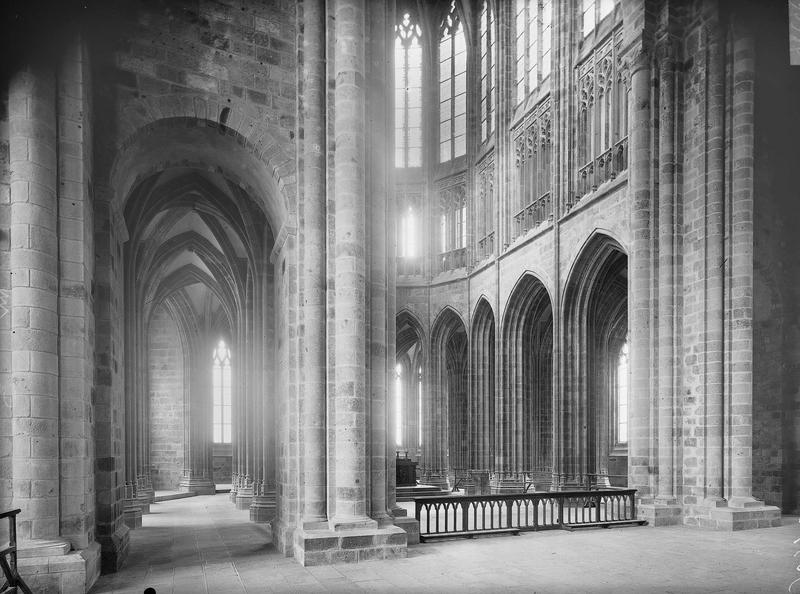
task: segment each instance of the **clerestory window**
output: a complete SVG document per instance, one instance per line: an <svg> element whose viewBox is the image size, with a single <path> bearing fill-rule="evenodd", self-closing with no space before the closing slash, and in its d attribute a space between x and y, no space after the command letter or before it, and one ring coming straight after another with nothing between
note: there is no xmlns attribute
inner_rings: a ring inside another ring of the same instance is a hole
<svg viewBox="0 0 800 594"><path fill-rule="evenodd" d="M533 92L551 72L552 22L552 12L553 4L552 0L516 0L515 11L516 59L516 92L517 103L521 103L529 93Z"/></svg>
<svg viewBox="0 0 800 594"><path fill-rule="evenodd" d="M221 339L213 353L212 374L213 406L213 443L231 443L232 422L231 385L231 353L225 342Z"/></svg>
<svg viewBox="0 0 800 594"><path fill-rule="evenodd" d="M443 163L466 154L466 114L467 66L467 50L464 30L456 8L455 0L452 0L448 12L443 19L440 28L439 55L439 80L440 126L439 130L440 160Z"/></svg>
<svg viewBox="0 0 800 594"><path fill-rule="evenodd" d="M415 258L418 254L417 243L417 233L418 221L413 207L409 206L407 210L401 217L399 221L399 238L398 245L399 256L405 258Z"/></svg>
<svg viewBox="0 0 800 594"><path fill-rule="evenodd" d="M395 166L399 168L422 166L422 64L421 27L407 11L396 26L395 51Z"/></svg>
<svg viewBox="0 0 800 594"><path fill-rule="evenodd" d="M494 127L496 72L496 50L494 20L494 15L489 0L484 0L481 12L480 44L481 52L481 141L487 140L493 132Z"/></svg>
<svg viewBox="0 0 800 594"><path fill-rule="evenodd" d="M584 37L588 36L604 18L614 11L615 0L583 0L582 5L582 27Z"/></svg>

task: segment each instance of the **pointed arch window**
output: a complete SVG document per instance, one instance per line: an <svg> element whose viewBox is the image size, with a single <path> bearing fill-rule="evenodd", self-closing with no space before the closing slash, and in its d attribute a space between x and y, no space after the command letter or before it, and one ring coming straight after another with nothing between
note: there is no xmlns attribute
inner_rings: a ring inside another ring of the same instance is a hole
<svg viewBox="0 0 800 594"><path fill-rule="evenodd" d="M615 0L583 0L582 5L582 27L584 37L588 36L604 18L613 12L615 4Z"/></svg>
<svg viewBox="0 0 800 594"><path fill-rule="evenodd" d="M395 444L398 448L403 445L403 412L404 408L403 397L403 365L398 363L395 368L395 428Z"/></svg>
<svg viewBox="0 0 800 594"><path fill-rule="evenodd" d="M443 19L440 27L439 56L439 86L440 120L439 138L440 148L440 162L446 162L466 154L466 109L467 71L467 50L464 29L457 11L455 0L451 0L450 9Z"/></svg>
<svg viewBox="0 0 800 594"><path fill-rule="evenodd" d="M480 44L481 52L481 141L486 141L493 132L495 107L496 69L496 49L493 11L489 0L484 0L481 12Z"/></svg>
<svg viewBox="0 0 800 594"><path fill-rule="evenodd" d="M619 444L627 444L628 440L628 412L629 390L628 380L629 374L629 348L627 340L620 349L617 360L616 404L616 442Z"/></svg>
<svg viewBox="0 0 800 594"><path fill-rule="evenodd" d="M422 65L421 26L407 11L396 26L395 51L395 166L399 168L422 166Z"/></svg>
<svg viewBox="0 0 800 594"><path fill-rule="evenodd" d="M517 103L521 103L530 92L534 91L551 72L552 20L553 0L516 0L515 11L516 61L516 75Z"/></svg>
<svg viewBox="0 0 800 594"><path fill-rule="evenodd" d="M400 257L405 258L414 258L418 255L417 244L417 230L418 224L416 215L413 206L409 206L405 213L401 217L399 223L399 232L398 249Z"/></svg>
<svg viewBox="0 0 800 594"><path fill-rule="evenodd" d="M224 340L220 340L213 353L212 374L213 406L213 443L231 443L232 424L231 385L231 353Z"/></svg>

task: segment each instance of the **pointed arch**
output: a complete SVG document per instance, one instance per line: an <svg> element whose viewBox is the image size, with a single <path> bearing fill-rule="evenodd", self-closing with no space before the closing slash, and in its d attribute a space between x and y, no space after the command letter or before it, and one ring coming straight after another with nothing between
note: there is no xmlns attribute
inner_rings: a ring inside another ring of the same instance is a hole
<svg viewBox="0 0 800 594"><path fill-rule="evenodd" d="M609 485L609 457L614 444L612 427L615 391L613 383L616 377L614 372L620 349L626 340L628 329L628 257L620 243L608 234L594 233L577 256L566 283L563 297L565 372L561 408L563 415L559 421L563 481L584 486L597 485Z"/></svg>
<svg viewBox="0 0 800 594"><path fill-rule="evenodd" d="M448 485L448 474L453 468L467 470L467 417L466 413L467 355L468 336L466 326L460 314L452 307L446 306L439 312L432 326L427 372L427 392L424 404L423 433L423 469L426 482L443 486Z"/></svg>
<svg viewBox="0 0 800 594"><path fill-rule="evenodd" d="M421 443L421 428L423 416L423 379L422 370L425 366L426 338L422 325L416 315L408 309L403 309L396 315L396 356L395 379L393 399L393 412L395 423L393 429L398 447L407 452L408 457L417 460Z"/></svg>
<svg viewBox="0 0 800 594"><path fill-rule="evenodd" d="M495 424L496 409L495 400L496 393L495 386L495 318L493 309L486 298L482 296L477 302L472 319L470 338L470 363L471 389L469 406L470 418L471 468L484 471L495 469L496 438L502 438L502 431L497 431Z"/></svg>
<svg viewBox="0 0 800 594"><path fill-rule="evenodd" d="M504 316L502 347L503 373L501 396L503 403L501 453L502 464L499 470L509 473L514 481L532 480L537 490L547 490L552 479L553 367L554 332L552 299L542 279L527 271L520 277L510 295Z"/></svg>

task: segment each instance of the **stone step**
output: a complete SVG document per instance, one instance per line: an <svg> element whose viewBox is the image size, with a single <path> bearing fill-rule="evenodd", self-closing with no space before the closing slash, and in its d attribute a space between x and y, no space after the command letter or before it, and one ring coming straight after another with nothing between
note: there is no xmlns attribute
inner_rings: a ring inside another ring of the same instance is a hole
<svg viewBox="0 0 800 594"><path fill-rule="evenodd" d="M183 492L171 493L160 495L156 495L154 500L156 503L161 502L181 499L191 497L197 496L196 492L191 491L189 492Z"/></svg>
<svg viewBox="0 0 800 594"><path fill-rule="evenodd" d="M438 487L430 485L418 485L413 487L396 487L396 500L402 502L413 501L415 497L438 496L451 495L447 489L442 489Z"/></svg>
<svg viewBox="0 0 800 594"><path fill-rule="evenodd" d="M562 525L565 530L572 531L577 529L590 528L597 528L599 527L604 528L634 526L642 526L648 524L647 520L613 520L609 521L587 522L583 523L575 524L566 523Z"/></svg>
<svg viewBox="0 0 800 594"><path fill-rule="evenodd" d="M71 546L69 542L60 539L56 540L48 540L20 541L17 545L17 559L23 559L45 557L62 556L67 554L71 550Z"/></svg>

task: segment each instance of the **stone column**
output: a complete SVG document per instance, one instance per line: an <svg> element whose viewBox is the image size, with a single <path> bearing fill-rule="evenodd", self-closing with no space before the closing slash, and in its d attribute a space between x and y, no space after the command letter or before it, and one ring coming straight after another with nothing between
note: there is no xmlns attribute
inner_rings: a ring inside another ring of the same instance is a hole
<svg viewBox="0 0 800 594"><path fill-rule="evenodd" d="M241 343L243 347L238 354L241 372L239 376L242 387L240 394L242 403L241 412L241 426L242 436L240 450L242 457L240 465L242 469L243 478L236 495L236 508L240 510L248 510L254 494L253 480L254 454L255 441L253 434L255 429L253 412L255 394L254 390L253 329L254 292L252 273L249 272L246 280L245 297L245 307L242 313L240 326L242 331Z"/></svg>
<svg viewBox="0 0 800 594"><path fill-rule="evenodd" d="M267 429L263 424L265 400L264 369L267 360L264 354L264 329L263 325L264 307L264 292L263 272L259 269L264 261L257 261L256 267L254 288L255 292L253 325L254 335L252 360L253 366L253 389L255 396L253 406L254 429L253 476L253 496L249 508L251 521L261 521L258 508L264 504L264 442Z"/></svg>
<svg viewBox="0 0 800 594"><path fill-rule="evenodd" d="M124 302L124 322L123 327L125 368L123 397L125 410L124 419L125 484L124 491L124 520L129 528L134 529L141 526L143 509L137 495L138 446L139 438L138 424L141 377L137 345L142 339L138 332L137 307L141 297L135 289L135 275L134 260L129 243L126 249L125 262L128 266L124 272L123 290Z"/></svg>
<svg viewBox="0 0 800 594"><path fill-rule="evenodd" d="M705 266L705 400L706 406L705 425L705 503L713 507L724 505L723 482L724 452L723 447L724 415L724 328L725 318L724 251L725 229L724 207L725 189L725 85L724 38L719 23L715 21L707 29L708 57L706 145L707 162L706 179L705 236L706 249Z"/></svg>
<svg viewBox="0 0 800 594"><path fill-rule="evenodd" d="M138 381L134 394L135 402L135 415L133 421L133 429L136 434L136 497L144 515L150 512L149 505L153 502L155 496L150 477L150 442L149 387L147 360L148 329L145 324L144 316L138 315L134 318L135 327L140 339L134 341L134 348L138 357L135 371ZM138 277L134 282L134 286L139 286ZM141 308L142 300L138 302Z"/></svg>
<svg viewBox="0 0 800 594"><path fill-rule="evenodd" d="M195 492L202 495L213 495L216 491L208 464L209 435L212 424L212 378L210 350L209 346L214 344L208 333L203 331L200 335L187 332L187 342L185 358L189 359L187 383L185 412L186 416L185 423L188 429L184 457L187 462L179 486L179 492ZM187 326L184 320L182 326ZM174 316L176 320L181 318Z"/></svg>
<svg viewBox="0 0 800 594"><path fill-rule="evenodd" d="M256 411L260 436L256 446L260 448L257 458L260 472L258 485L250 507L250 520L259 523L271 522L275 517L276 509L275 445L276 441L275 410L276 393L272 388L277 382L273 374L275 358L275 354L272 348L274 333L269 318L275 315L275 309L267 305L267 300L271 300L275 297L271 290L270 275L265 269L257 276L261 297L257 301L260 305L260 314L257 320L260 338L258 342L258 358L255 362L255 371L257 378L259 405ZM268 254L264 252L259 266L266 266L269 261Z"/></svg>
<svg viewBox="0 0 800 594"><path fill-rule="evenodd" d="M364 45L366 37L364 0L337 0L335 8L335 169L334 173L335 225L334 237L336 282L334 299L335 321L335 377L333 393L335 461L335 512L330 521L333 528L344 528L369 524L367 504L367 459L366 452L367 426L365 293L366 289L365 192L365 64Z"/></svg>
<svg viewBox="0 0 800 594"><path fill-rule="evenodd" d="M732 355L730 409L731 413L730 474L729 507L742 507L760 504L752 496L752 424L753 300L753 179L755 43L743 17L738 17L734 22L732 101L732 160L734 164L732 173L730 271L731 301L730 340Z"/></svg>
<svg viewBox="0 0 800 594"><path fill-rule="evenodd" d="M321 0L306 0L303 4L304 19L303 50L304 63L300 109L303 124L303 216L301 220L303 302L302 307L304 339L302 393L300 401L300 439L303 450L301 473L302 495L302 524L309 527L327 521L326 440L326 238L326 185L325 148L326 144L325 27L325 2Z"/></svg>
<svg viewBox="0 0 800 594"><path fill-rule="evenodd" d="M675 257L675 169L676 165L675 146L675 60L671 46L667 45L659 62L659 177L658 286L659 290L658 311L658 479L657 499L662 503L675 503L674 480L674 400L677 395L676 371L678 367L675 349L676 326L675 321L676 266Z"/></svg>
<svg viewBox="0 0 800 594"><path fill-rule="evenodd" d="M94 411L96 468L95 473L96 507L96 537L102 548L102 572L117 572L123 565L128 553L129 529L125 524L123 514L124 494L124 388L122 384L123 362L117 359L123 356L122 339L122 306L122 264L117 247L127 239L127 231L118 214L113 211L110 200L112 193L106 183L95 179L94 221L97 256L95 273L97 298L94 303L96 326L95 349L95 407Z"/></svg>
<svg viewBox="0 0 800 594"><path fill-rule="evenodd" d="M393 523L387 509L387 466L394 468L394 452L387 456L388 432L388 379L394 368L394 359L388 357L388 329L395 324L394 312L388 310L387 278L389 229L394 227L394 217L388 217L389 168L386 161L392 153L390 121L388 117L387 94L389 83L386 76L395 74L385 66L394 46L393 28L388 19L390 13L385 2L371 3L368 13L369 44L367 70L368 89L367 120L366 182L369 199L368 214L369 278L368 282L369 298L369 381L369 429L368 448L370 464L369 475L370 501L369 515L381 526Z"/></svg>
<svg viewBox="0 0 800 594"><path fill-rule="evenodd" d="M649 497L652 492L650 481L650 425L651 365L650 353L651 341L651 278L652 274L651 231L652 198L651 193L651 137L652 133L650 53L641 49L631 65L631 80L629 126L629 181L631 241L629 293L630 297L629 309L631 356L631 380L629 421L629 487L638 489L639 497Z"/></svg>
<svg viewBox="0 0 800 594"><path fill-rule="evenodd" d="M9 138L11 181L11 245L10 257L11 279L11 380L13 445L11 470L13 478L12 506L23 509L17 521L18 538L23 542L57 539L60 533L59 494L59 315L58 305L59 275L58 265L57 138L55 76L50 69L31 68L17 73L11 80L9 94Z"/></svg>
<svg viewBox="0 0 800 594"><path fill-rule="evenodd" d="M447 330L443 330L444 337L440 340L430 340L430 349L426 349L430 354L426 361L424 369L424 376L427 380L425 386L429 392L423 403L423 437L421 466L423 471L422 480L424 484L447 488L447 480L446 469L443 463L443 448L446 447L447 433L442 433L441 418L446 417L448 408L447 398L444 388L446 377L445 347L447 340Z"/></svg>

